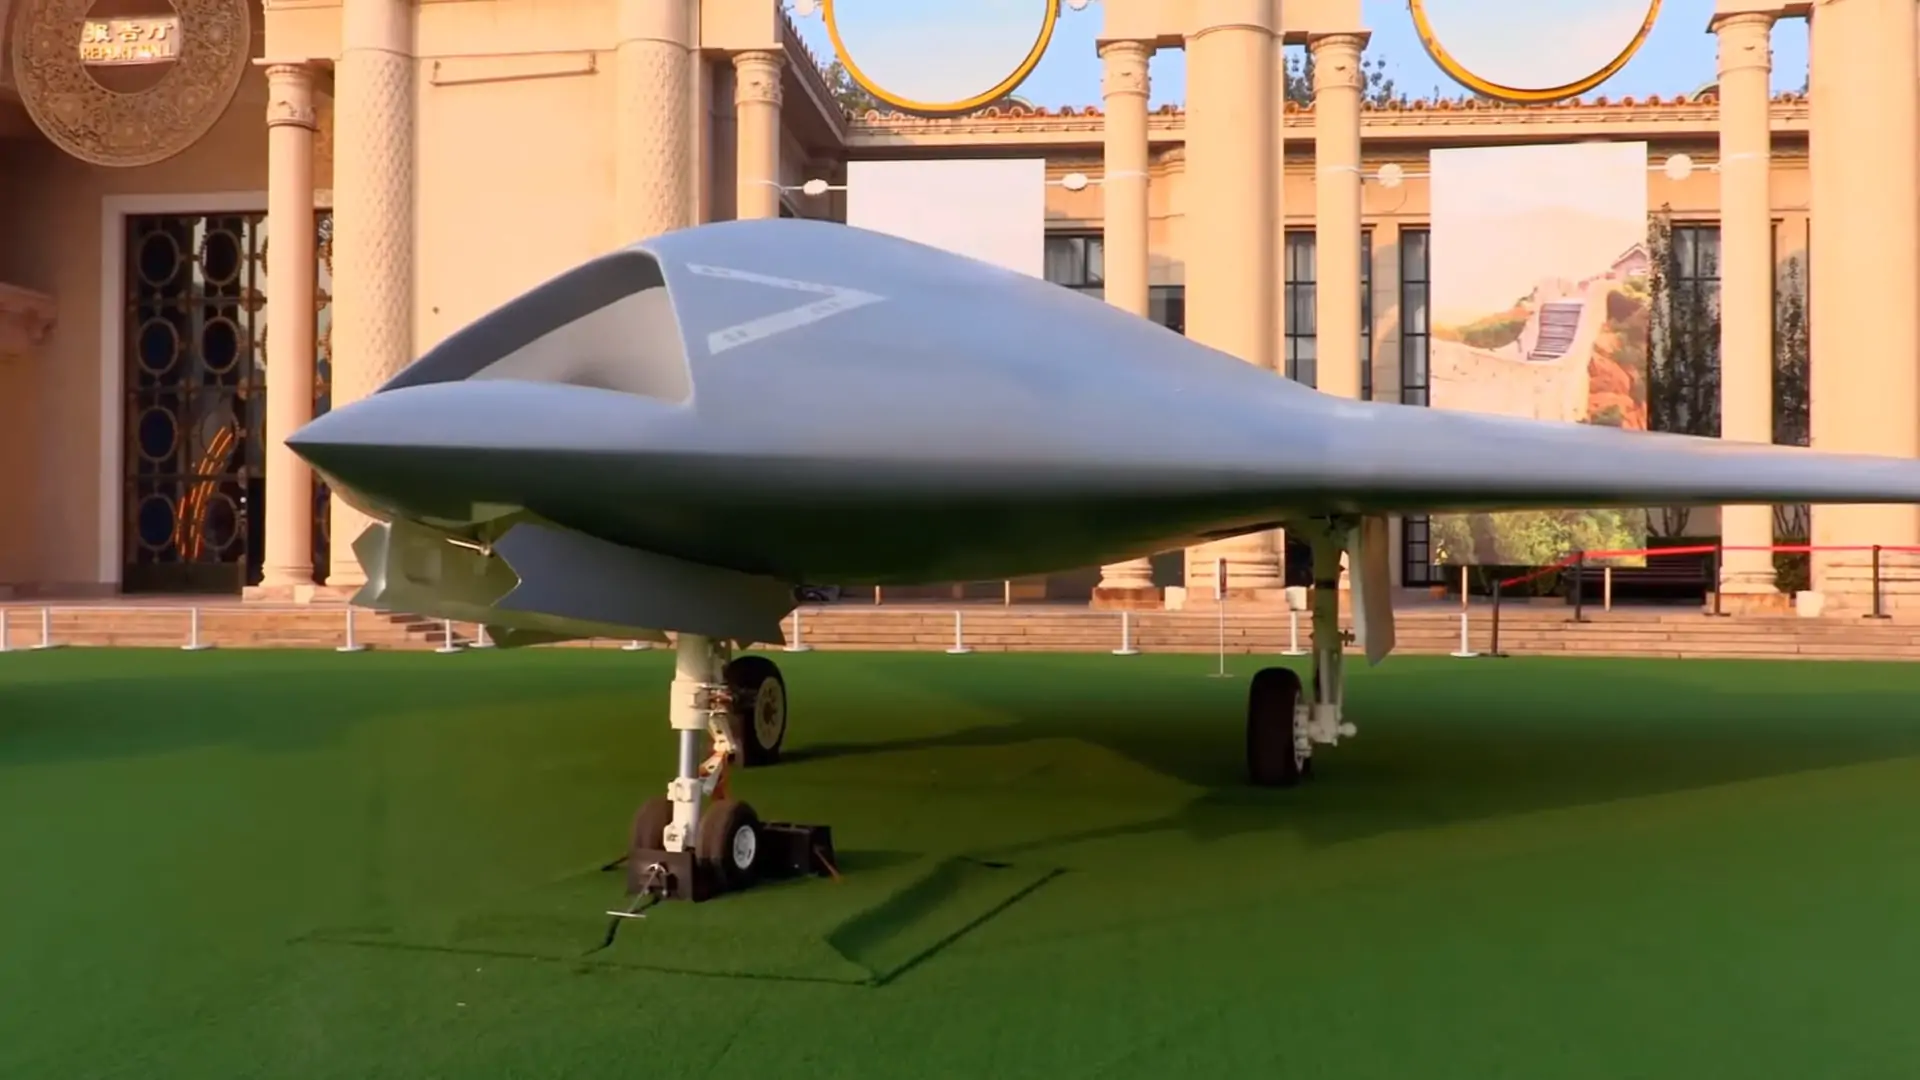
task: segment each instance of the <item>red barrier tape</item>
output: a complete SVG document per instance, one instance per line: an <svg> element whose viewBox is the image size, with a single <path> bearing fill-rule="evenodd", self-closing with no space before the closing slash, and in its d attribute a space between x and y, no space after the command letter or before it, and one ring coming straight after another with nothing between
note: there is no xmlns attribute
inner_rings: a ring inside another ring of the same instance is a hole
<svg viewBox="0 0 1920 1080"><path fill-rule="evenodd" d="M1589 551L1573 554L1544 567L1498 582L1500 588L1506 589L1533 581L1552 573L1572 567L1582 561L1636 557L1655 557L1710 554L1717 552L1761 552L1795 554L1811 554L1815 552L1890 553L1920 553L1920 545L1733 545L1721 546L1708 544L1656 549L1651 548Z"/></svg>

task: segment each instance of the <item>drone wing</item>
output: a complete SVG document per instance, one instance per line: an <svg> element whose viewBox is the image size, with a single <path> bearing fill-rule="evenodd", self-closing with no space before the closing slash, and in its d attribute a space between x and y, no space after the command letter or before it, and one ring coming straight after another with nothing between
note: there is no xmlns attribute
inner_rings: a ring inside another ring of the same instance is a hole
<svg viewBox="0 0 1920 1080"><path fill-rule="evenodd" d="M1809 449L1530 420L1421 407L1344 403L1316 415L1327 452L1321 459L1322 483L1331 502L1350 512L1467 512L1529 509L1804 503L1873 504L1920 503L1920 460L1823 452Z"/></svg>

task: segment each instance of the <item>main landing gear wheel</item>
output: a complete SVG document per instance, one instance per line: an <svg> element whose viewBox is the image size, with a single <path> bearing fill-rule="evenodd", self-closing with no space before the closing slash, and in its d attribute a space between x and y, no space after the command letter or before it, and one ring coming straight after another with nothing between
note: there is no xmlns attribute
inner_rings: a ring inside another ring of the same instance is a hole
<svg viewBox="0 0 1920 1080"><path fill-rule="evenodd" d="M699 823L694 854L704 869L718 877L727 891L743 889L753 884L758 876L763 826L751 806L743 802L720 800L708 806Z"/></svg>
<svg viewBox="0 0 1920 1080"><path fill-rule="evenodd" d="M779 760L788 724L788 701L784 679L775 663L761 655L740 656L725 665L723 677L731 693L732 734L739 751L739 762L744 768L771 765Z"/></svg>
<svg viewBox="0 0 1920 1080"><path fill-rule="evenodd" d="M1247 713L1247 765L1250 784L1262 787L1293 787L1311 774L1311 757L1306 751L1299 727L1302 686L1298 674L1290 668L1263 668L1254 675L1250 686Z"/></svg>

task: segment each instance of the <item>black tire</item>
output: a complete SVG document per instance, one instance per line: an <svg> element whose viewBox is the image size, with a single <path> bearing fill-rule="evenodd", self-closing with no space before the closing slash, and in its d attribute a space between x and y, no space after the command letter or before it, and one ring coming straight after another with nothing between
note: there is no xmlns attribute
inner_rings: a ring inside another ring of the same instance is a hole
<svg viewBox="0 0 1920 1080"><path fill-rule="evenodd" d="M1295 730L1295 707L1301 701L1302 689L1299 675L1290 668L1264 668L1255 673L1250 686L1247 711L1246 750L1249 783L1261 787L1294 787L1310 773L1310 759L1303 760L1296 751Z"/></svg>
<svg viewBox="0 0 1920 1080"><path fill-rule="evenodd" d="M710 804L701 818L695 848L696 858L706 872L717 877L727 891L745 888L757 880L762 847L761 822L749 804L722 799Z"/></svg>
<svg viewBox="0 0 1920 1080"><path fill-rule="evenodd" d="M762 656L749 655L736 658L726 665L722 676L732 692L732 735L738 750L738 763L743 767L758 767L778 763L787 730L788 701L784 679L774 662Z"/></svg>
<svg viewBox="0 0 1920 1080"><path fill-rule="evenodd" d="M662 795L649 800L640 807L635 816L630 841L630 851L650 850L655 851L664 850L664 828L671 823L673 815L672 802Z"/></svg>

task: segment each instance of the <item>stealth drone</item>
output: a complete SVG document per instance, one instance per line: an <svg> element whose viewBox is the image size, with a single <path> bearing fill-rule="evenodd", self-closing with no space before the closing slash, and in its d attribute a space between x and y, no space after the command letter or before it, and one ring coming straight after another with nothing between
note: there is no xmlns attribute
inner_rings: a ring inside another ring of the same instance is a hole
<svg viewBox="0 0 1920 1080"><path fill-rule="evenodd" d="M672 640L677 656L669 717L681 740L679 776L635 820L634 853L667 853L730 886L750 880L769 832L745 804L717 798L727 766L775 762L787 730L785 681L771 660L733 650L783 638L780 623L806 583L886 585L1008 578L1106 563L1280 526L1311 543L1316 582L1336 581L1344 552L1355 594L1355 635L1371 663L1392 649L1385 524L1387 514L1664 505L1920 502L1920 461L1856 456L1331 398L1071 290L892 236L821 221L724 221L676 232L593 259L508 303L436 346L370 396L321 416L287 440L345 498L377 521L353 545L368 577L358 605L483 623L502 647L591 636ZM1250 686L1246 753L1253 783L1290 786L1308 773L1314 748L1346 737L1336 590L1315 589L1313 692L1283 667L1260 671Z"/></svg>

